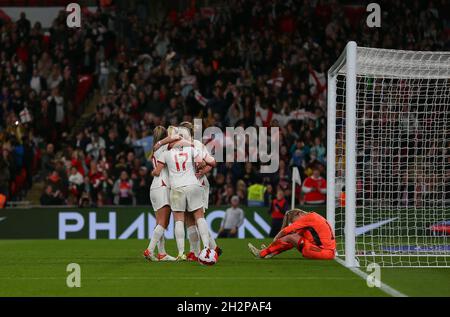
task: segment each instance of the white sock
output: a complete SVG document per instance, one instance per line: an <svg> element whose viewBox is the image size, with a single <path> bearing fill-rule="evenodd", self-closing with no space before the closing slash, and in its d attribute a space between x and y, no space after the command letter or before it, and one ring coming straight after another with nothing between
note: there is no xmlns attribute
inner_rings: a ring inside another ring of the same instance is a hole
<svg viewBox="0 0 450 317"><path fill-rule="evenodd" d="M164 233L164 229L161 225L157 225L154 230L152 236L152 237L148 246L148 249L153 253L154 250L156 245L163 235Z"/></svg>
<svg viewBox="0 0 450 317"><path fill-rule="evenodd" d="M164 234L163 234L157 244L159 254L167 254L166 250L165 249L165 239Z"/></svg>
<svg viewBox="0 0 450 317"><path fill-rule="evenodd" d="M196 255L197 257L200 251L200 241L198 231L196 226L194 225L187 228L187 233L190 245L190 252L192 252Z"/></svg>
<svg viewBox="0 0 450 317"><path fill-rule="evenodd" d="M201 218L197 219L197 227L203 244L204 248L210 248L209 237L210 237L209 234L208 226L206 221L205 218Z"/></svg>
<svg viewBox="0 0 450 317"><path fill-rule="evenodd" d="M185 237L184 222L182 221L176 221L175 224L175 234L176 242L178 250L178 254L179 256L184 254L185 241Z"/></svg>
<svg viewBox="0 0 450 317"><path fill-rule="evenodd" d="M216 249L217 245L214 238L213 238L211 233L209 233L209 240L210 248L212 249Z"/></svg>

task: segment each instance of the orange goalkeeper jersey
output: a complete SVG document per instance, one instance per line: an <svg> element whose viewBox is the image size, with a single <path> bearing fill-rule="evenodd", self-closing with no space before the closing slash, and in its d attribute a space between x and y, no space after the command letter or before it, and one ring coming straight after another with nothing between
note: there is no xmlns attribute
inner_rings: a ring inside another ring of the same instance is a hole
<svg viewBox="0 0 450 317"><path fill-rule="evenodd" d="M301 217L293 223L282 230L284 234L296 233L302 236L306 239L318 246L325 249L336 249L336 244L335 239L331 228L329 224L325 218L315 212L311 212Z"/></svg>

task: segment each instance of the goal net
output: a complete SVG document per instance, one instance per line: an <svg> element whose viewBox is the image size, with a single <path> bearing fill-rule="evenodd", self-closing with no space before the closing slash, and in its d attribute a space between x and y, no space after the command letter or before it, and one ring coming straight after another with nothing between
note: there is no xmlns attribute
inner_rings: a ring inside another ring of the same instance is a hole
<svg viewBox="0 0 450 317"><path fill-rule="evenodd" d="M448 267L450 263L450 155L449 123L450 87L450 52L423 52L392 50L358 47L355 42L349 42L345 50L328 74L327 189L327 216L334 229L338 245L338 257L343 258L347 266L365 266L373 262L385 267Z"/></svg>

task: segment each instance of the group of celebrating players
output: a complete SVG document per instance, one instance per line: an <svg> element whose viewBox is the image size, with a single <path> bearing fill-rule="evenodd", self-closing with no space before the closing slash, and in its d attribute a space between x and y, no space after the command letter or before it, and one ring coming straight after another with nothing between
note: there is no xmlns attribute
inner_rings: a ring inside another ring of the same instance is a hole
<svg viewBox="0 0 450 317"><path fill-rule="evenodd" d="M202 142L193 139L193 125L189 122L182 122L179 127L171 126L167 129L158 125L153 132L154 144L151 156L153 167L152 175L154 176L150 189L150 195L152 206L156 213L156 225L148 247L144 252L144 257L151 261L197 261L200 250L200 239L204 248L214 250L218 256L222 253L211 234L204 216L204 212L208 208L209 194L209 183L206 175L217 163ZM166 254L164 243L164 232L168 227L171 211L173 215L175 224L175 237L178 250L177 258ZM187 234L190 246L190 250L186 256L185 252L185 223L187 228ZM155 255L154 250L157 245L159 252Z"/></svg>
<svg viewBox="0 0 450 317"><path fill-rule="evenodd" d="M209 195L209 184L206 174L216 165L216 161L203 143L193 138L193 125L189 122L183 122L177 127L171 126L167 129L162 126L157 126L153 132L154 144L151 156L153 167L153 179L150 189L150 195L152 206L156 214L156 226L148 246L144 253L144 257L150 261L197 261L201 251L200 240L205 250L214 250L215 262L222 253L211 234L204 216L205 211L208 207ZM306 258L327 260L334 259L336 250L336 244L332 229L326 219L314 212L306 212L299 209L292 209L286 213L281 231L277 235L274 240L268 247L262 245L261 250L248 243L249 251L257 258L270 258L285 251L295 248ZM165 249L164 233L168 226L171 213L173 214L175 225L174 231L178 253L176 257L168 255ZM190 247L190 251L185 255L185 224ZM153 252L158 248L158 253Z"/></svg>

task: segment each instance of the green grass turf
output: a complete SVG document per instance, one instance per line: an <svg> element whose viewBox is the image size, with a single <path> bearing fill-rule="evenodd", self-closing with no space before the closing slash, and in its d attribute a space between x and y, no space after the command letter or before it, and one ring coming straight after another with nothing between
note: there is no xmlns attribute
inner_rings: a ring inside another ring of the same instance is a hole
<svg viewBox="0 0 450 317"><path fill-rule="evenodd" d="M150 263L144 260L141 255L148 242L140 240L68 240L64 241L50 240L0 240L0 296L387 296L378 289L366 287L366 282L334 261L314 261L303 259L297 251L293 250L269 260L256 260L247 251L247 242L251 241L258 246L262 240L244 240L230 239L218 241L225 252L217 264L211 267L202 266L197 263ZM450 275L447 269L432 269L410 270L389 269L382 272L382 280L407 295L433 295L450 296ZM66 265L73 262L81 265L81 288L67 288L66 283ZM166 243L169 252L175 254L175 242L171 240Z"/></svg>

